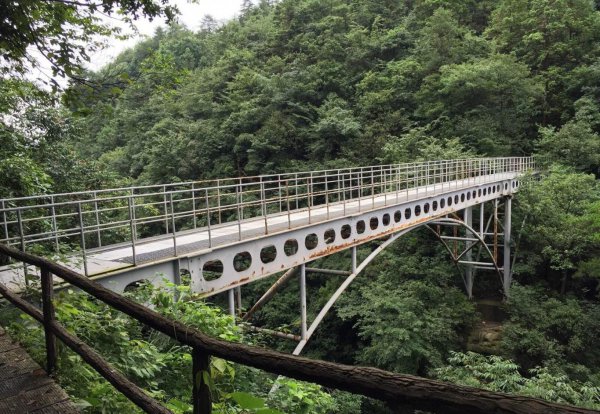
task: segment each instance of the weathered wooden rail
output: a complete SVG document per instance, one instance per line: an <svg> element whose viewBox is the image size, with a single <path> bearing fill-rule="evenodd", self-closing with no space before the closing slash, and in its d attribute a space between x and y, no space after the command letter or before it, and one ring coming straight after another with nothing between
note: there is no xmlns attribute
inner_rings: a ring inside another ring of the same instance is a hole
<svg viewBox="0 0 600 414"><path fill-rule="evenodd" d="M237 343L233 343L213 338L195 329L165 317L154 311L107 289L75 272L48 260L0 244L0 253L40 269L42 293L42 311L0 283L0 295L44 325L46 340L47 368L50 374L56 367L56 337L80 356L117 389L146 413L172 413L105 361L94 349L67 331L54 317L52 274L144 324L192 348L193 366L193 398L194 414L211 414L212 406L209 388L199 373L210 370L210 357L215 356L272 373L319 384L328 387L359 394L384 401L392 407L412 407L416 409L447 413L594 413L598 411L551 403L540 399L493 392L413 376L394 373L374 368L350 366L310 359Z"/></svg>

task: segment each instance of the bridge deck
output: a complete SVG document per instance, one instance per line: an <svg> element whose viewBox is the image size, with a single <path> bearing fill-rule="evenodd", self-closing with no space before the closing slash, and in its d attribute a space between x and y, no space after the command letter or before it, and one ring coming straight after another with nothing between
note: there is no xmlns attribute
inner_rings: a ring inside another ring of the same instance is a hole
<svg viewBox="0 0 600 414"><path fill-rule="evenodd" d="M477 177L476 181L472 178L424 186L338 202L313 206L310 210L306 208L279 213L249 219L239 222L231 222L210 226L210 244L208 227L179 232L174 236L163 236L136 240L136 265L155 262L176 256L174 246L177 245L177 256L185 256L191 253L225 246L242 241L258 238L265 235L283 232L287 230L323 222L340 217L362 213L393 205L400 205L407 202L474 186L516 178L519 173L510 172ZM124 244L88 251L86 258L89 276L94 276L134 267L132 244ZM0 271L1 282L12 284L17 289L22 279L22 268L5 269ZM82 258L78 256L59 261L76 271L84 273Z"/></svg>
<svg viewBox="0 0 600 414"><path fill-rule="evenodd" d="M67 395L46 373L18 344L12 341L2 328L0 328L0 413L7 414L65 414L78 413L79 411L69 399Z"/></svg>

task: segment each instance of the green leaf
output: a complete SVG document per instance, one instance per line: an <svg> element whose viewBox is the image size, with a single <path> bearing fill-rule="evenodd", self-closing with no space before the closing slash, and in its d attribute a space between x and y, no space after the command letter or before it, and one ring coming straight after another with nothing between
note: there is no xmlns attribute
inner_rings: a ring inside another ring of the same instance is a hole
<svg viewBox="0 0 600 414"><path fill-rule="evenodd" d="M212 364L212 365L215 369L221 373L223 373L226 371L227 367L227 363L225 360L218 358L214 358Z"/></svg>
<svg viewBox="0 0 600 414"><path fill-rule="evenodd" d="M234 400L241 408L245 409L254 410L259 409L265 407L264 400L247 393L243 392L235 392L230 395Z"/></svg>

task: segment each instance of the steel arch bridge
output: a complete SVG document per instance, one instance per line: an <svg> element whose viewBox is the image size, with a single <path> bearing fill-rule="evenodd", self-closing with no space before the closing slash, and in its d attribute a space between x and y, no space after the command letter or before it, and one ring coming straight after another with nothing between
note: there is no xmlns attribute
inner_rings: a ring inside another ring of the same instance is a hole
<svg viewBox="0 0 600 414"><path fill-rule="evenodd" d="M334 302L351 282L378 253L400 236L420 226L427 226L444 245L463 275L467 294L471 297L475 271L492 270L501 278L504 294L508 296L511 280L511 199L526 175L537 172L534 157L508 157L449 160L269 175L47 195L0 200L0 242L27 251L55 251L57 261L120 293L142 279L159 284L164 277L177 285L183 272L190 275L192 291L203 297L228 292L231 313L235 313L236 298L241 309L240 286L286 270L284 274L246 314L246 320L287 281L298 273L300 278L301 336L274 333L300 340L294 353L299 353ZM347 275L346 279L311 324L306 323L306 271ZM353 267L349 270L317 269L306 267L313 260L345 250L351 250ZM0 267L0 283L10 283L16 289L36 276L33 268L8 266ZM357 264L357 246L378 239L386 240L361 263ZM474 208L480 213L473 220Z"/></svg>

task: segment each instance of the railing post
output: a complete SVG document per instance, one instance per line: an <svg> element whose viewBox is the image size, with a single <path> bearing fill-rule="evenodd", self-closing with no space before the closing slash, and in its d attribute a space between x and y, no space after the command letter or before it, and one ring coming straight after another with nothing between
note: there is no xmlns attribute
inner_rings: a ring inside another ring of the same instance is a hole
<svg viewBox="0 0 600 414"><path fill-rule="evenodd" d="M342 194L343 190L342 189L344 185L342 177L339 168L337 171L337 185L338 193L337 202L342 201Z"/></svg>
<svg viewBox="0 0 600 414"><path fill-rule="evenodd" d="M174 253L175 258L178 254L177 248L176 233L175 218L175 214L173 198L173 192L169 192L169 201L171 209L171 221L172 233L174 252Z"/></svg>
<svg viewBox="0 0 600 414"><path fill-rule="evenodd" d="M295 201L296 209L299 209L299 189L300 187L298 183L298 175L299 174L295 173L294 178L294 187Z"/></svg>
<svg viewBox="0 0 600 414"><path fill-rule="evenodd" d="M195 183L192 183L191 194L192 192L192 204L193 224L193 228L196 229L197 227L196 205L195 188ZM238 216L239 218L239 213Z"/></svg>
<svg viewBox="0 0 600 414"><path fill-rule="evenodd" d="M52 223L54 235L55 247L56 252L59 253L60 251L58 237L58 229L56 217L56 211L54 203L54 196L51 196L51 207ZM5 223L6 221L6 215L5 217ZM7 234L7 239L8 237L8 232Z"/></svg>
<svg viewBox="0 0 600 414"><path fill-rule="evenodd" d="M221 180L217 179L217 202L218 220L218 224L221 224L222 219L221 218L221 202L220 185L220 181Z"/></svg>
<svg viewBox="0 0 600 414"><path fill-rule="evenodd" d="M278 189L279 207L279 213L283 212L282 211L283 205L282 195L281 184L281 174L278 174ZM286 182L287 184L287 179Z"/></svg>
<svg viewBox="0 0 600 414"><path fill-rule="evenodd" d="M212 247L211 226L211 221L209 203L208 188L206 188L205 191L205 196L207 223L208 240L210 249Z"/></svg>
<svg viewBox="0 0 600 414"><path fill-rule="evenodd" d="M314 203L313 196L313 172L310 173L309 181L307 184L308 205L308 213L309 225L311 222L311 208Z"/></svg>
<svg viewBox="0 0 600 414"><path fill-rule="evenodd" d="M265 234L268 234L268 227L267 210L267 206L265 189L265 185L263 179L262 175L260 178L261 204L263 218L264 220Z"/></svg>
<svg viewBox="0 0 600 414"><path fill-rule="evenodd" d="M100 218L98 209L98 205L97 192L95 191L93 192L94 204L94 208L96 221L96 225L97 239L98 247L102 246L101 236L100 225Z"/></svg>
<svg viewBox="0 0 600 414"><path fill-rule="evenodd" d="M342 193L343 211L343 215L346 216L346 200L345 181L345 172L342 177ZM351 189L351 173L349 176L350 181L349 183Z"/></svg>
<svg viewBox="0 0 600 414"><path fill-rule="evenodd" d="M17 218L19 230L21 250L23 252L25 252L25 243L24 230L22 216L21 209L17 209ZM25 282L26 286L29 286L28 270L27 263L23 262L23 267Z"/></svg>
<svg viewBox="0 0 600 414"><path fill-rule="evenodd" d="M169 228L168 211L168 207L166 191L166 186L163 186L163 201L165 220L165 227L166 229L165 234L168 234L169 232Z"/></svg>
<svg viewBox="0 0 600 414"><path fill-rule="evenodd" d="M55 320L55 315L53 301L53 296L54 292L53 287L53 280L52 275L46 267L41 267L41 274L42 307L43 312L46 350L47 372L50 376L56 371L57 362L56 339L51 327L51 325Z"/></svg>
<svg viewBox="0 0 600 414"><path fill-rule="evenodd" d="M206 352L197 347L194 347L192 352L193 366L193 391L192 395L193 401L193 414L211 414L212 412L211 390L207 381L210 377L210 355Z"/></svg>
<svg viewBox="0 0 600 414"><path fill-rule="evenodd" d="M326 171L325 176L325 187L326 207L326 216L328 220L329 218L329 188L328 183L329 179L329 175Z"/></svg>
<svg viewBox="0 0 600 414"><path fill-rule="evenodd" d="M88 271L86 251L85 235L84 222L83 218L81 202L78 202L77 206L79 222L80 230L80 240L82 252L83 263L85 276L89 276Z"/></svg>
<svg viewBox="0 0 600 414"><path fill-rule="evenodd" d="M136 250L136 229L134 221L135 221L134 213L135 209L134 203L134 199L130 196L128 199L129 211L130 228L131 238L132 252L133 262L134 266L137 265Z"/></svg>
<svg viewBox="0 0 600 414"><path fill-rule="evenodd" d="M361 211L361 207L362 189L362 168L361 168L359 173L356 174L358 174L357 179L358 191L358 210L359 212Z"/></svg>
<svg viewBox="0 0 600 414"><path fill-rule="evenodd" d="M417 163L413 163L413 168L415 192L415 197L418 198L419 177L419 164Z"/></svg>
<svg viewBox="0 0 600 414"><path fill-rule="evenodd" d="M374 199L374 193L375 189L374 182L374 169L375 168L371 167L371 190L372 206L373 210L375 206Z"/></svg>
<svg viewBox="0 0 600 414"><path fill-rule="evenodd" d="M244 219L244 215L243 194L243 181L241 177L239 180L239 202L240 208L239 207L240 214L239 216L241 221Z"/></svg>
<svg viewBox="0 0 600 414"><path fill-rule="evenodd" d="M381 168L381 178L383 182L382 186L383 190L384 198L384 205L387 206L387 192L388 194L387 183L386 172L383 171L383 165Z"/></svg>
<svg viewBox="0 0 600 414"><path fill-rule="evenodd" d="M3 211L3 223L4 231L6 238L7 244L8 242L9 236L7 219L5 202L3 199L1 202L1 207Z"/></svg>
<svg viewBox="0 0 600 414"><path fill-rule="evenodd" d="M289 189L289 180L286 179L285 181L286 195L286 205L288 224L288 229L291 229L291 215L290 208Z"/></svg>
<svg viewBox="0 0 600 414"><path fill-rule="evenodd" d="M236 186L236 193L237 209L237 213L238 235L238 240L241 241L242 239L241 222L242 218L241 207L241 181L240 179L240 184Z"/></svg>
<svg viewBox="0 0 600 414"><path fill-rule="evenodd" d="M17 218L19 230L20 240L21 251L25 253L25 245L24 230L22 216L21 209L17 209Z"/></svg>

